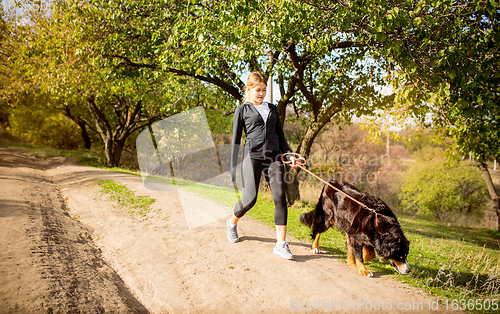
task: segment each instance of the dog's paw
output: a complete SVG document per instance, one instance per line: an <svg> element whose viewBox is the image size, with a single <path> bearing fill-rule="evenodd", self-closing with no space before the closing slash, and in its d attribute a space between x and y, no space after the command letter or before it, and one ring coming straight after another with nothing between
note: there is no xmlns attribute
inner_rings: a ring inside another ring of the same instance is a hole
<svg viewBox="0 0 500 314"><path fill-rule="evenodd" d="M366 277L373 277L373 273L371 271L367 270L359 270L359 274Z"/></svg>
<svg viewBox="0 0 500 314"><path fill-rule="evenodd" d="M312 250L311 248L311 253L316 254L320 254L321 252L319 248L313 248Z"/></svg>

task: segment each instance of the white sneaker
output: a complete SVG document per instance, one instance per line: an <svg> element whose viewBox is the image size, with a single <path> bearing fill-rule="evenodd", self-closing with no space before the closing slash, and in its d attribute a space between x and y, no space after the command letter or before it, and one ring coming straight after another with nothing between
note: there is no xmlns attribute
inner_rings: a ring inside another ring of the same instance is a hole
<svg viewBox="0 0 500 314"><path fill-rule="evenodd" d="M282 257L283 258L290 260L293 260L294 258L293 254L290 251L287 241L279 241L281 242L277 242L276 245L273 250L273 253L278 255Z"/></svg>
<svg viewBox="0 0 500 314"><path fill-rule="evenodd" d="M237 225L232 226L230 223L229 219L227 222L227 236L229 240L230 241L234 243L238 242L239 240L239 238L237 232Z"/></svg>

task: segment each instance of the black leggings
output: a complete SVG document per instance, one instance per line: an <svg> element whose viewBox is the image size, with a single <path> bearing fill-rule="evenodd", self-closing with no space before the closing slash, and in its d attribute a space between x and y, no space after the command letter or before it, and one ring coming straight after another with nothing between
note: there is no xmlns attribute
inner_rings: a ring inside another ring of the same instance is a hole
<svg viewBox="0 0 500 314"><path fill-rule="evenodd" d="M263 160L252 159L248 157L243 159L242 164L242 181L243 193L242 197L236 204L234 208L234 213L236 217L240 218L244 216L256 203L261 173L264 172L265 177L271 189L272 194L275 207L274 219L275 225L287 225L287 207L285 191L285 175L284 166L280 158L282 155L276 155L271 158Z"/></svg>

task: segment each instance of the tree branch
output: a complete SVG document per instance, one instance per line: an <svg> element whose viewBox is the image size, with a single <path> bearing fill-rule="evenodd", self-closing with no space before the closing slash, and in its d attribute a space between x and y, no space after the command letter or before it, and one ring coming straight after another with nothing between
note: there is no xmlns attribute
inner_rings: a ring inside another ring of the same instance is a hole
<svg viewBox="0 0 500 314"><path fill-rule="evenodd" d="M316 117L319 113L319 109L321 108L321 104L315 98L312 92L308 90L304 83L304 69L302 64L300 63L299 58L296 52L294 43L287 47L287 52L294 67L296 72L293 78L295 78L297 84L300 90L309 103L312 105L313 116Z"/></svg>
<svg viewBox="0 0 500 314"><path fill-rule="evenodd" d="M216 107L210 106L204 106L204 108L213 110L222 114L226 116L228 116L234 113L235 109L235 108L225 111L220 109Z"/></svg>
<svg viewBox="0 0 500 314"><path fill-rule="evenodd" d="M113 55L105 54L102 56L109 58L109 57L119 59L125 61L126 64L136 68L147 68L155 70L159 68L158 67L156 64L150 64L140 63L134 62L127 57L118 55Z"/></svg>
<svg viewBox="0 0 500 314"><path fill-rule="evenodd" d="M167 72L174 73L180 76L187 76L192 77L201 81L207 82L217 86L221 88L227 92L232 96L238 100L241 100L244 96L241 94L239 89L235 87L228 84L219 78L206 76L196 75L183 70L173 69L175 68L170 68L166 70Z"/></svg>
<svg viewBox="0 0 500 314"><path fill-rule="evenodd" d="M270 63L265 73L266 77L270 77L271 74L275 64L279 61L279 56L281 52L279 49L272 54L269 51L268 55L270 58Z"/></svg>
<svg viewBox="0 0 500 314"><path fill-rule="evenodd" d="M233 72L229 66L226 61L221 58L219 58L222 67L226 73L229 78L238 86L241 91L243 91L245 90L245 86L244 82L241 81L241 79L238 79L237 75Z"/></svg>

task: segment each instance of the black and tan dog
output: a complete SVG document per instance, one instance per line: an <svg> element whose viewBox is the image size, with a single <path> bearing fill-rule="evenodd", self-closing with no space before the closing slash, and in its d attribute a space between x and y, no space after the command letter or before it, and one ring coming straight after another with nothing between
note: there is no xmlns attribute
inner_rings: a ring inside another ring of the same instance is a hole
<svg viewBox="0 0 500 314"><path fill-rule="evenodd" d="M313 240L312 253L319 253L319 236L334 225L347 236L347 247L348 267L357 268L360 274L366 276L372 276L371 272L366 269L364 263L375 258L375 251L382 257L389 260L396 271L401 274L407 274L411 271L406 258L409 252L409 242L404 235L396 217L392 211L381 199L360 191L350 184L345 182L329 181L332 185L375 211L377 214L363 207L336 190L326 185L323 189L316 208L312 211L301 215L299 219L304 224L311 227Z"/></svg>

